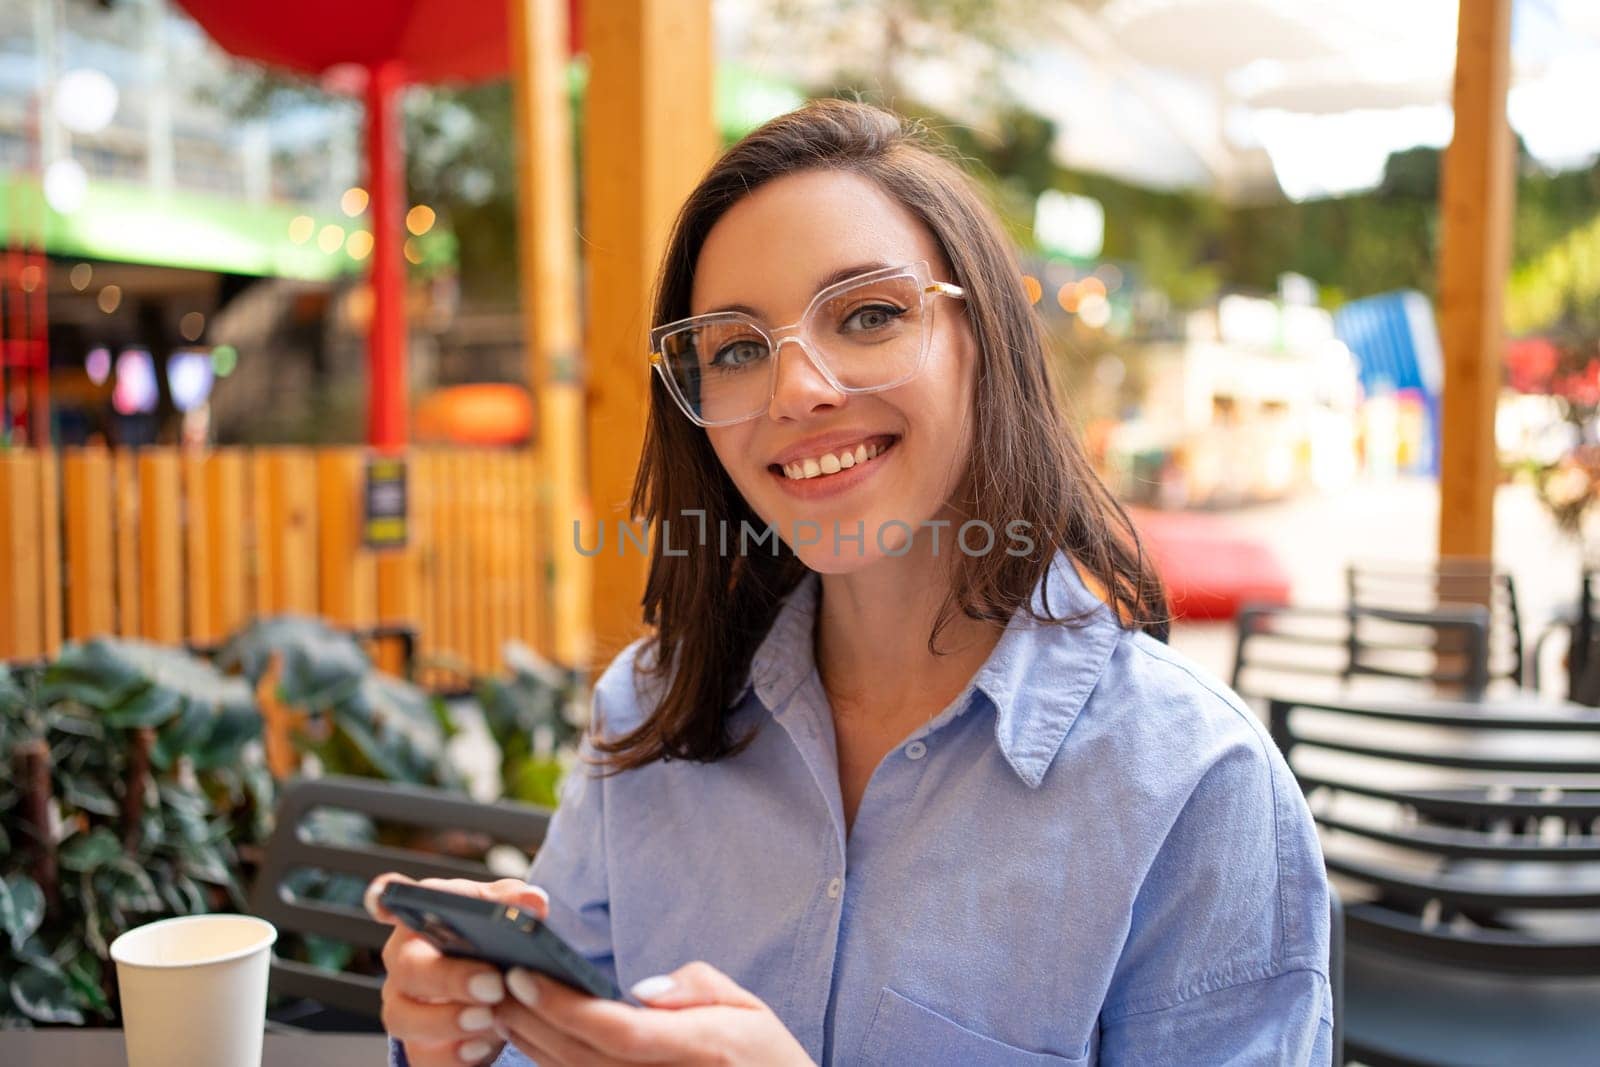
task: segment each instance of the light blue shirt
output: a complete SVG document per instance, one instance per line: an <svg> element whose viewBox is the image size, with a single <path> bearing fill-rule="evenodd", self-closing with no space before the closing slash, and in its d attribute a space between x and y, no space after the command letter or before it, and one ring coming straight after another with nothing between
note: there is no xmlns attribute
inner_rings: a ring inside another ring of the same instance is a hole
<svg viewBox="0 0 1600 1067"><path fill-rule="evenodd" d="M1067 1067L1071 1065L1328 1064L1331 1054L1328 887L1312 819L1290 772L1258 721L1226 686L1146 634L1123 630L1062 555L1044 584L1052 615L1094 611L1085 627L1040 626L1019 613L963 694L884 757L869 782L846 836L832 719L811 646L820 579L811 573L793 590L759 649L729 726L759 731L746 751L717 763L659 762L603 780L575 769L528 879L551 894L550 926L624 986L703 958L766 1002L818 1063ZM595 685L595 717L609 736L641 722L654 700L631 676L643 640L621 652ZM499 1065L529 1062L509 1048Z"/></svg>

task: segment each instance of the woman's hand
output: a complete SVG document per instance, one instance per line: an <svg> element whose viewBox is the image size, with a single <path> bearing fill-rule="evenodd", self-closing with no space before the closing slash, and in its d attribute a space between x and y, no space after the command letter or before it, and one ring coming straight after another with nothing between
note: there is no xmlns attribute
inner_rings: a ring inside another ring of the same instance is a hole
<svg viewBox="0 0 1600 1067"><path fill-rule="evenodd" d="M425 939L402 924L378 902L381 890L389 881L414 882L400 874L384 874L373 880L365 894L366 909L378 920L395 926L381 953L387 973L382 989L382 1022L389 1035L402 1043L411 1067L459 1067L493 1062L504 1045L494 1031L493 1006L505 1001L505 985L499 970L488 964L446 957ZM543 890L515 878L484 883L457 879L427 879L415 884L514 905L546 917L549 903Z"/></svg>
<svg viewBox="0 0 1600 1067"><path fill-rule="evenodd" d="M716 1065L735 1064L744 1067L812 1067L811 1058L768 1006L708 963L693 961L669 975L646 979L633 987L633 995L650 1006L642 1008L581 993L564 984L521 968L510 971L506 984L512 995L494 1008L496 1031L543 1067L613 1067L630 1064Z"/></svg>

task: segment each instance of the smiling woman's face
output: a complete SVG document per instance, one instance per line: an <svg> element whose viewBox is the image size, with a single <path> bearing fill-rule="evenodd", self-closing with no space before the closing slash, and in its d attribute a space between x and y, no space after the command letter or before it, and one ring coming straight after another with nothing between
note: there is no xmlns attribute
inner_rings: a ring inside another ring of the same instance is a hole
<svg viewBox="0 0 1600 1067"><path fill-rule="evenodd" d="M977 347L959 300L932 299L933 325L927 355L919 371L904 383L880 392L847 394L833 388L796 343L780 346L773 399L764 414L741 424L706 429L712 448L753 511L785 539L811 570L845 573L900 551L907 530L919 530L924 521L942 518L968 456ZM730 208L710 231L695 268L690 315L739 306L773 328L797 322L829 278L926 260L935 281L955 281L927 226L869 179L847 171L823 170L792 174L765 184ZM939 553L951 553L956 524L939 532Z"/></svg>

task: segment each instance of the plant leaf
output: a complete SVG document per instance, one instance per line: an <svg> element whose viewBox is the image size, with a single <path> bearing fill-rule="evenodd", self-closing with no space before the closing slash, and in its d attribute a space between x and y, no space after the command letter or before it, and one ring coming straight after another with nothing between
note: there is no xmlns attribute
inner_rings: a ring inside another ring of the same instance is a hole
<svg viewBox="0 0 1600 1067"><path fill-rule="evenodd" d="M83 1025L85 1020L76 1006L73 990L64 973L58 968L48 969L36 963L25 964L12 978L8 986L13 1003L35 1023Z"/></svg>
<svg viewBox="0 0 1600 1067"><path fill-rule="evenodd" d="M81 1005L102 1016L109 1017L114 1014L113 1008L107 999L101 984L103 969L100 959L92 952L81 952L63 968L64 975L72 989L77 995Z"/></svg>
<svg viewBox="0 0 1600 1067"><path fill-rule="evenodd" d="M278 681L279 697L287 704L314 711L342 701L371 669L370 659L351 635L332 628L320 620L295 616L281 616L260 620L228 641L215 658L218 667L225 670L240 669L253 685L266 673L273 653L281 655L282 671Z"/></svg>
<svg viewBox="0 0 1600 1067"><path fill-rule="evenodd" d="M62 847L60 853L60 865L65 869L75 871L91 871L105 863L122 856L123 848L115 833L106 827L97 827L92 832L74 834Z"/></svg>
<svg viewBox="0 0 1600 1067"><path fill-rule="evenodd" d="M63 774L60 779L62 798L68 805L102 816L115 817L120 814L119 805L101 781L84 774Z"/></svg>
<svg viewBox="0 0 1600 1067"><path fill-rule="evenodd" d="M233 875L215 844L185 844L179 849L180 870L185 874L199 881L227 887L233 885Z"/></svg>
<svg viewBox="0 0 1600 1067"><path fill-rule="evenodd" d="M13 949L20 951L24 944L42 924L45 908L44 895L39 885L30 877L17 873L5 878L0 884L0 924L9 936Z"/></svg>
<svg viewBox="0 0 1600 1067"><path fill-rule="evenodd" d="M162 902L149 875L130 857L123 855L101 865L94 873L91 880L96 890L116 914L153 912L161 910Z"/></svg>
<svg viewBox="0 0 1600 1067"><path fill-rule="evenodd" d="M153 765L161 770L170 769L178 757L193 750L209 731L211 726L209 709L199 702L184 700L178 712L165 722L158 732L151 753Z"/></svg>
<svg viewBox="0 0 1600 1067"><path fill-rule="evenodd" d="M183 702L182 694L175 690L151 683L105 713L105 720L108 726L120 728L155 727L164 724L178 712Z"/></svg>
<svg viewBox="0 0 1600 1067"><path fill-rule="evenodd" d="M262 736L262 718L251 699L220 704L207 719L209 728L206 734L196 743L191 752L196 769L201 771L230 765L238 761L245 745Z"/></svg>

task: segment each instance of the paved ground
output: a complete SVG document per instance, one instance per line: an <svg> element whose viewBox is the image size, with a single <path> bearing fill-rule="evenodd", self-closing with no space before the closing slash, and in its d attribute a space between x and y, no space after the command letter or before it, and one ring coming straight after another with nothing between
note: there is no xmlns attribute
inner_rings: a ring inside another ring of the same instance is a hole
<svg viewBox="0 0 1600 1067"><path fill-rule="evenodd" d="M1438 497L1436 485L1429 479L1405 478L1382 482L1361 482L1336 493L1304 495L1284 502L1217 514L1244 534L1270 545L1291 577L1295 604L1334 606L1343 602L1343 568L1347 560L1429 561L1436 556ZM1577 543L1558 531L1528 487L1504 485L1497 494L1495 556L1499 565L1513 574L1530 645L1558 605L1576 600L1581 558ZM1224 679L1232 666L1233 623L1180 624L1174 627L1172 644Z"/></svg>

